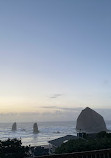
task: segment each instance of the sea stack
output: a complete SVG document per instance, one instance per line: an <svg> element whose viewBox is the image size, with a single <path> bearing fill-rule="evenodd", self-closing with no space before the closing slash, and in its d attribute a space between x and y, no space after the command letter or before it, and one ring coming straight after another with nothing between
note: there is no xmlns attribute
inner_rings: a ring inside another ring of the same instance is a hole
<svg viewBox="0 0 111 158"><path fill-rule="evenodd" d="M12 131L16 131L17 129L17 125L15 121L12 126Z"/></svg>
<svg viewBox="0 0 111 158"><path fill-rule="evenodd" d="M89 133L97 133L103 131L107 131L106 125L103 117L95 111L88 107L86 107L80 114L77 119L76 130L79 131Z"/></svg>
<svg viewBox="0 0 111 158"><path fill-rule="evenodd" d="M34 123L33 126L33 133L36 134L39 132L38 129L38 127L37 123Z"/></svg>

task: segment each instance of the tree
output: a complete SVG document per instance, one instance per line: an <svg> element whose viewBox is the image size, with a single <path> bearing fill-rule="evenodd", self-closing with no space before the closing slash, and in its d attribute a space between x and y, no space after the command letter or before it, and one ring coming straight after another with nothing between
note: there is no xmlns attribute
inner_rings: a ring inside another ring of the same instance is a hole
<svg viewBox="0 0 111 158"><path fill-rule="evenodd" d="M27 146L22 146L22 144L21 140L15 139L7 139L9 140L1 141L0 139L0 158L24 158L25 156L29 156L29 147Z"/></svg>
<svg viewBox="0 0 111 158"><path fill-rule="evenodd" d="M66 143L62 144L61 146L57 148L55 152L56 154L69 153L75 152L88 151L95 150L106 149L111 148L111 137L108 137L106 136L102 138L94 138L96 139L92 138L88 139L84 140L86 139L81 139L71 140Z"/></svg>

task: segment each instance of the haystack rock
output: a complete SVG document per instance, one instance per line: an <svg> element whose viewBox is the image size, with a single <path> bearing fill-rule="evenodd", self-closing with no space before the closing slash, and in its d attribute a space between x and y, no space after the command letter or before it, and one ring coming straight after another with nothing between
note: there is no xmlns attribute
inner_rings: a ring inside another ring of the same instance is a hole
<svg viewBox="0 0 111 158"><path fill-rule="evenodd" d="M34 123L33 128L33 133L35 134L39 132L38 130L38 126L37 123Z"/></svg>
<svg viewBox="0 0 111 158"><path fill-rule="evenodd" d="M12 126L12 131L16 131L17 129L17 125L15 121Z"/></svg>
<svg viewBox="0 0 111 158"><path fill-rule="evenodd" d="M88 107L87 107L83 110L82 111L78 117L76 127L77 131L79 131L89 133L97 133L103 131L107 131L106 125L104 120L102 116L93 110Z"/></svg>

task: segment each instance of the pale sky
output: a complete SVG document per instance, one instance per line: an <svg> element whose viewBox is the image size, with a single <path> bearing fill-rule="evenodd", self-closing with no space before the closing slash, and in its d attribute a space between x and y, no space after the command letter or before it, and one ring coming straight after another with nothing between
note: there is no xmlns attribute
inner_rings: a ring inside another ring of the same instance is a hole
<svg viewBox="0 0 111 158"><path fill-rule="evenodd" d="M9 115L18 113L21 115L25 113L27 115L32 115L35 113L42 116L44 121L46 118L42 115L46 114L48 120L50 120L49 114L59 118L59 112L64 114L63 120L67 120L66 115L69 119L71 110L67 115L65 109L68 108L72 109L79 108L84 108L88 106L95 109L111 109L111 0L95 0L91 1L87 0L18 0L0 0L0 113L0 117L8 114Z"/></svg>

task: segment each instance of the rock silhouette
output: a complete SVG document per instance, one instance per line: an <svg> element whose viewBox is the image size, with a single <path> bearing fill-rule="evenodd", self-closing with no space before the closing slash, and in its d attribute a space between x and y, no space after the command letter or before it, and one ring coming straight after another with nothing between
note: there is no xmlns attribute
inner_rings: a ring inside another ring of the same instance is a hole
<svg viewBox="0 0 111 158"><path fill-rule="evenodd" d="M88 107L83 110L82 111L78 117L77 120L76 129L82 132L91 133L97 133L103 131L107 131L105 122L102 116L93 110Z"/></svg>
<svg viewBox="0 0 111 158"><path fill-rule="evenodd" d="M34 123L33 126L33 133L36 134L39 132L38 129L38 127L37 123Z"/></svg>
<svg viewBox="0 0 111 158"><path fill-rule="evenodd" d="M17 125L15 121L12 126L12 131L16 131L17 129Z"/></svg>

